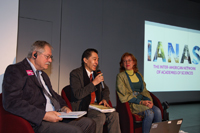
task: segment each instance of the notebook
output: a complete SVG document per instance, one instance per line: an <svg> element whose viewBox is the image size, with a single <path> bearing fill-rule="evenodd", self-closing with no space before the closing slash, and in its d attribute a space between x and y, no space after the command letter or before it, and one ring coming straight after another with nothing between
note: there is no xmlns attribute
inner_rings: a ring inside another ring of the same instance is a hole
<svg viewBox="0 0 200 133"><path fill-rule="evenodd" d="M151 130L150 128L150 133L179 133L179 132L183 119L175 119L177 120L172 120L155 123L152 123Z"/></svg>
<svg viewBox="0 0 200 133"><path fill-rule="evenodd" d="M62 112L58 112L62 115L59 115L59 117L64 118L78 118L83 116L88 113L86 112L88 111L74 111L69 113Z"/></svg>
<svg viewBox="0 0 200 133"><path fill-rule="evenodd" d="M89 108L96 110L97 110L103 113L108 113L116 111L115 110L115 108L108 107L94 103L95 104L91 104L90 103Z"/></svg>

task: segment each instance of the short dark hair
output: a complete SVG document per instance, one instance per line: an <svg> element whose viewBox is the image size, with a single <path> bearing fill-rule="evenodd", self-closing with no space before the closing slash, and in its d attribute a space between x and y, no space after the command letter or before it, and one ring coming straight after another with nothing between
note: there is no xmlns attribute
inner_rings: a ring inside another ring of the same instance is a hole
<svg viewBox="0 0 200 133"><path fill-rule="evenodd" d="M81 62L82 66L84 66L84 61L83 60L84 58L88 59L91 55L92 52L94 52L98 54L98 51L97 50L92 48L89 48L87 49L83 52Z"/></svg>

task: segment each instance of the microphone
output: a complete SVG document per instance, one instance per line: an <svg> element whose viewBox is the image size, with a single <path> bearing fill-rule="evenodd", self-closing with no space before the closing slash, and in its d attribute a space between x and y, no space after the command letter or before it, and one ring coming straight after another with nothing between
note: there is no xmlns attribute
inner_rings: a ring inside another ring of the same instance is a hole
<svg viewBox="0 0 200 133"><path fill-rule="evenodd" d="M104 84L102 80L101 84L103 89L104 89ZM101 71L99 70L97 70L97 75L101 73Z"/></svg>

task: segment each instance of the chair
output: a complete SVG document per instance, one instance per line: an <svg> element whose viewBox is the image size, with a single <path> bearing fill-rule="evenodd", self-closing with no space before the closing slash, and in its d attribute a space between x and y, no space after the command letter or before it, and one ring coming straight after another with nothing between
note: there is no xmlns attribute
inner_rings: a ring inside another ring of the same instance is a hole
<svg viewBox="0 0 200 133"><path fill-rule="evenodd" d="M72 107L70 102L71 98L71 92L70 85L65 86L62 90L61 93L62 98L64 99L67 104L67 105L72 111Z"/></svg>
<svg viewBox="0 0 200 133"><path fill-rule="evenodd" d="M118 95L116 92L116 96L117 102L116 109L119 114L120 124L121 132L124 133L142 133L142 119L136 115L132 114L130 108L129 104L128 102L122 103L121 102L119 99ZM154 105L158 107L159 108L160 108L162 115L162 119L163 117L163 108L161 103L160 102L160 101L153 93L149 92L153 100Z"/></svg>
<svg viewBox="0 0 200 133"><path fill-rule="evenodd" d="M71 103L70 105L71 95L71 90L70 85L65 86L62 90L61 93L62 98L66 101L66 102L69 108L72 110ZM107 128L106 123L104 124L103 133L107 133L108 132ZM113 107L111 102L109 99L108 104L111 106L109 107Z"/></svg>
<svg viewBox="0 0 200 133"><path fill-rule="evenodd" d="M2 92L0 95L0 133L23 133L21 132L28 133L34 133L34 131L29 122L21 117L14 115L4 110L2 103Z"/></svg>

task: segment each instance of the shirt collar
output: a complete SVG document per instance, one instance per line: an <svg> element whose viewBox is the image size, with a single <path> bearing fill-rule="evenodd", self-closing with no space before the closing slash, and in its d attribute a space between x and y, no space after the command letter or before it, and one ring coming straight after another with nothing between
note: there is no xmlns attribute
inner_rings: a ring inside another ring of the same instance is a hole
<svg viewBox="0 0 200 133"><path fill-rule="evenodd" d="M86 71L89 78L90 78L90 75L94 73L92 72L94 71L90 72L85 68Z"/></svg>

